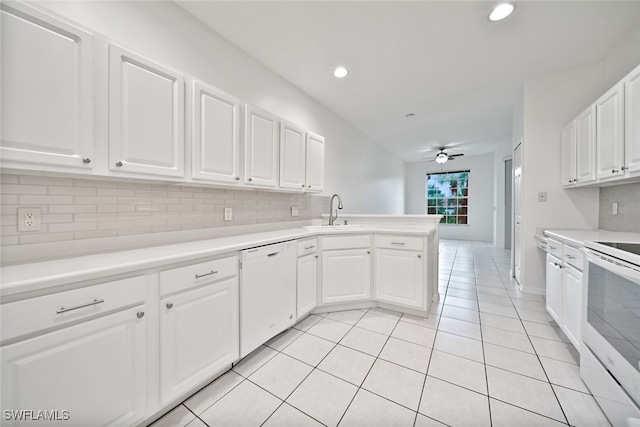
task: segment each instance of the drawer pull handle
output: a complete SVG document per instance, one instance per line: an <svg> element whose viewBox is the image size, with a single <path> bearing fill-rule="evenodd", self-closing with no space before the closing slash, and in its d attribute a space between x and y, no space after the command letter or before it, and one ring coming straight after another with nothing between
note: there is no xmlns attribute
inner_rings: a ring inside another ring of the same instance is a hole
<svg viewBox="0 0 640 427"><path fill-rule="evenodd" d="M66 307L61 307L60 309L56 311L56 314L60 314L71 311L91 306L99 304L104 303L104 299L94 299L92 302L86 303L71 307L65 308Z"/></svg>
<svg viewBox="0 0 640 427"><path fill-rule="evenodd" d="M87 157L83 157L85 158L82 158L82 162L85 164L89 164L91 161L91 159Z"/></svg>
<svg viewBox="0 0 640 427"><path fill-rule="evenodd" d="M405 244L405 242L391 242L392 245L397 245L404 246Z"/></svg>
<svg viewBox="0 0 640 427"><path fill-rule="evenodd" d="M565 256L569 259L576 259L576 257L572 255L567 255Z"/></svg>
<svg viewBox="0 0 640 427"><path fill-rule="evenodd" d="M195 274L195 279L196 279L208 276L213 275L218 273L218 271L213 271L213 270L209 272L204 274Z"/></svg>
<svg viewBox="0 0 640 427"><path fill-rule="evenodd" d="M145 313L142 311L138 312L137 311L136 317L140 319L144 317Z"/></svg>
<svg viewBox="0 0 640 427"><path fill-rule="evenodd" d="M174 305L172 304L174 303L169 302L167 303L166 304L166 308L168 309L172 309Z"/></svg>
<svg viewBox="0 0 640 427"><path fill-rule="evenodd" d="M306 246L304 249L306 250L315 248L317 246L313 245L309 245L311 246Z"/></svg>
<svg viewBox="0 0 640 427"><path fill-rule="evenodd" d="M557 248L552 246L551 246L547 247L552 250L555 250Z"/></svg>

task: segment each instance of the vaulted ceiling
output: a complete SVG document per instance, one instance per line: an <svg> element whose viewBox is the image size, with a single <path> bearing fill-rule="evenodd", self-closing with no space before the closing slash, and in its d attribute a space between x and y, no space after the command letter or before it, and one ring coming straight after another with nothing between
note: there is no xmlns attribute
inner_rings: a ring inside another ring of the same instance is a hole
<svg viewBox="0 0 640 427"><path fill-rule="evenodd" d="M407 161L417 161L425 156L425 150L443 145L452 146L468 154L490 152L496 145L511 142L513 110L524 81L534 76L600 61L640 23L640 1L518 1L515 13L505 21L491 22L486 18L495 2L473 1L177 1L180 5L224 37L336 113L372 139ZM332 76L333 68L344 64L350 75L340 80Z"/></svg>

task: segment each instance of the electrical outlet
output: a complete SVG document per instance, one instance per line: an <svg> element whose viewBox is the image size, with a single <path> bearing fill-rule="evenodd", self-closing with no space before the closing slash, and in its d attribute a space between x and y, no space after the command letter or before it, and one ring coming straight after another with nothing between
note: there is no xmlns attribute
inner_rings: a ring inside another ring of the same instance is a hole
<svg viewBox="0 0 640 427"><path fill-rule="evenodd" d="M224 208L224 221L232 221L233 219L233 213L232 208Z"/></svg>
<svg viewBox="0 0 640 427"><path fill-rule="evenodd" d="M615 202L613 204L612 210L612 214L614 215L618 215L618 204L619 203Z"/></svg>
<svg viewBox="0 0 640 427"><path fill-rule="evenodd" d="M547 200L547 193L545 192L539 192L538 195L538 202L546 202Z"/></svg>
<svg viewBox="0 0 640 427"><path fill-rule="evenodd" d="M18 231L41 231L41 208L18 208Z"/></svg>
<svg viewBox="0 0 640 427"><path fill-rule="evenodd" d="M291 216L294 217L298 217L299 215L299 208L296 206L292 206L291 209Z"/></svg>

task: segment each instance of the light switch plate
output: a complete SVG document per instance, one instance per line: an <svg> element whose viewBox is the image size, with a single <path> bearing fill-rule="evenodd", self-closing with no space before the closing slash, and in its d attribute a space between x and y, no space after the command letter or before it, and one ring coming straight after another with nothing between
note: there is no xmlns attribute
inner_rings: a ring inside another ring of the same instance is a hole
<svg viewBox="0 0 640 427"><path fill-rule="evenodd" d="M232 208L224 208L224 221L232 221L233 219L233 213Z"/></svg>
<svg viewBox="0 0 640 427"><path fill-rule="evenodd" d="M299 208L296 206L292 206L291 209L291 216L294 217L298 217L299 215Z"/></svg>
<svg viewBox="0 0 640 427"><path fill-rule="evenodd" d="M547 200L547 193L545 192L539 192L538 195L538 202L546 202Z"/></svg>
<svg viewBox="0 0 640 427"><path fill-rule="evenodd" d="M41 231L41 208L17 208L18 224L18 231Z"/></svg>
<svg viewBox="0 0 640 427"><path fill-rule="evenodd" d="M612 208L612 214L614 215L618 215L618 203L616 202L614 202Z"/></svg>

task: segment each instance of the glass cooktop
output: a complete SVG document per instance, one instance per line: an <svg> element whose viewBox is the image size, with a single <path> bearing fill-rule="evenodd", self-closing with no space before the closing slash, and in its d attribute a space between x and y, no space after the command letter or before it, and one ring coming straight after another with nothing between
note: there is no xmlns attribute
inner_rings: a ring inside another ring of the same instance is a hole
<svg viewBox="0 0 640 427"><path fill-rule="evenodd" d="M640 255L640 243L629 243L609 242L596 242L596 243L614 248L620 250L638 255Z"/></svg>

